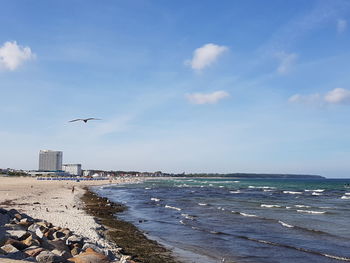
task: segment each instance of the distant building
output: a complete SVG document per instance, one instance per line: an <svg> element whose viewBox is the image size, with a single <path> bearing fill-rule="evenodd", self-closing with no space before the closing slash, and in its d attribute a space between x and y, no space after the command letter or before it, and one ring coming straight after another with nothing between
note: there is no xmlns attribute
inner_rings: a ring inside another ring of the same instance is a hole
<svg viewBox="0 0 350 263"><path fill-rule="evenodd" d="M63 154L61 151L41 150L40 149L39 158L39 171L58 171L62 170L62 158Z"/></svg>
<svg viewBox="0 0 350 263"><path fill-rule="evenodd" d="M92 176L93 172L94 171L88 170L84 170L83 172L83 176L87 177Z"/></svg>
<svg viewBox="0 0 350 263"><path fill-rule="evenodd" d="M64 171L72 175L81 176L82 174L81 164L63 164L63 171Z"/></svg>

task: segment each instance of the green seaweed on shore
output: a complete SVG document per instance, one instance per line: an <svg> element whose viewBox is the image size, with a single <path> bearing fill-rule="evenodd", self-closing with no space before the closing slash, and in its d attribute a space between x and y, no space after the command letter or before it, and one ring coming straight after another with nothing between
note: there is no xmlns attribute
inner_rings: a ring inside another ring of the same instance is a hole
<svg viewBox="0 0 350 263"><path fill-rule="evenodd" d="M87 190L81 199L85 204L85 211L96 218L97 222L107 228L106 234L105 235L107 239L115 243L119 247L121 247L123 253L131 256L134 261L142 263L179 263L179 261L175 260L170 251L165 248L155 241L149 239L136 227L132 224L128 222L120 220L114 214L125 211L126 207L120 204L110 202L107 198L102 198L86 188Z"/></svg>

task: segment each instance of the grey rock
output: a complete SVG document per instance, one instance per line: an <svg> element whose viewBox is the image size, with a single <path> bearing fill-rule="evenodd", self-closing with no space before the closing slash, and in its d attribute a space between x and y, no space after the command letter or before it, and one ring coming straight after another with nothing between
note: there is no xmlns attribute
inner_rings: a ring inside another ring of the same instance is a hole
<svg viewBox="0 0 350 263"><path fill-rule="evenodd" d="M4 251L5 251L6 254L10 253L14 253L19 251L17 248L10 244L7 244L3 246L0 248Z"/></svg>
<svg viewBox="0 0 350 263"><path fill-rule="evenodd" d="M42 239L44 235L42 231L40 229L36 229L35 233L38 238Z"/></svg>
<svg viewBox="0 0 350 263"><path fill-rule="evenodd" d="M52 236L56 239L60 239L65 237L66 236L63 232L57 231L55 232L54 232Z"/></svg>
<svg viewBox="0 0 350 263"><path fill-rule="evenodd" d="M72 255L70 251L63 251L56 249L52 250L51 252L64 258L67 259L72 257Z"/></svg>
<svg viewBox="0 0 350 263"><path fill-rule="evenodd" d="M74 235L70 236L68 239L67 237L66 244L70 246L71 245L75 244L76 243L83 245L84 241L84 238L80 236Z"/></svg>
<svg viewBox="0 0 350 263"><path fill-rule="evenodd" d="M1 249L5 252L6 256L6 258L12 259L16 259L20 260L25 258L27 256L22 252L20 251L16 248L10 244L8 244L1 247Z"/></svg>
<svg viewBox="0 0 350 263"><path fill-rule="evenodd" d="M96 252L101 254L105 254L105 251L104 250L100 248L96 245L92 243L85 243L83 246L82 250L85 251L86 251L87 248L91 248L92 249Z"/></svg>
<svg viewBox="0 0 350 263"><path fill-rule="evenodd" d="M15 238L20 239L26 235L27 233L27 231L23 230L9 230L5 231L12 237Z"/></svg>
<svg viewBox="0 0 350 263"><path fill-rule="evenodd" d="M49 251L42 251L36 258L37 262L42 263L63 263L67 261L64 258Z"/></svg>

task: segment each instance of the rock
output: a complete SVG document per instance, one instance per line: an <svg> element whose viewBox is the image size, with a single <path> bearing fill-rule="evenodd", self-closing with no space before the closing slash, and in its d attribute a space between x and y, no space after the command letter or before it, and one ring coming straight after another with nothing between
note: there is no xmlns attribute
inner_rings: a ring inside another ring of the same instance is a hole
<svg viewBox="0 0 350 263"><path fill-rule="evenodd" d="M14 216L19 222L22 218L22 215L18 213L17 212Z"/></svg>
<svg viewBox="0 0 350 263"><path fill-rule="evenodd" d="M1 263L27 263L36 262L36 260L34 259L35 261L30 261L32 260L27 258L26 260L18 260L5 258L1 258Z"/></svg>
<svg viewBox="0 0 350 263"><path fill-rule="evenodd" d="M55 249L51 251L51 252L64 258L67 259L72 257L72 255L70 251L62 251Z"/></svg>
<svg viewBox="0 0 350 263"><path fill-rule="evenodd" d="M38 238L42 239L44 235L42 231L38 228L39 229L36 229L35 233Z"/></svg>
<svg viewBox="0 0 350 263"><path fill-rule="evenodd" d="M38 255L36 257L37 262L42 263L62 263L66 262L66 260L60 256L53 253L49 251L43 251Z"/></svg>
<svg viewBox="0 0 350 263"><path fill-rule="evenodd" d="M5 251L6 254L11 253L13 253L19 251L17 248L10 244L7 244L3 246L0 248L4 251Z"/></svg>
<svg viewBox="0 0 350 263"><path fill-rule="evenodd" d="M104 254L104 251L100 248L94 244L92 243L85 243L82 249L84 251L85 251L90 248L91 249L98 253L103 254Z"/></svg>
<svg viewBox="0 0 350 263"><path fill-rule="evenodd" d="M39 247L37 248L31 249L27 249L23 252L29 257L35 257L41 253L43 250L44 252L44 249Z"/></svg>
<svg viewBox="0 0 350 263"><path fill-rule="evenodd" d="M73 247L73 249L71 251L72 256L75 256L79 254L82 250L81 248L77 247Z"/></svg>
<svg viewBox="0 0 350 263"><path fill-rule="evenodd" d="M40 229L40 226L38 224L34 223L32 225L28 227L28 231L35 233L37 230L38 229Z"/></svg>
<svg viewBox="0 0 350 263"><path fill-rule="evenodd" d="M7 244L3 246L2 245L1 250L3 250L6 254L6 258L15 259L24 259L26 256L23 252L19 251L16 247L11 244Z"/></svg>
<svg viewBox="0 0 350 263"><path fill-rule="evenodd" d="M75 235L70 236L68 239L67 237L66 244L70 246L76 243L83 245L84 239L85 238Z"/></svg>
<svg viewBox="0 0 350 263"><path fill-rule="evenodd" d="M8 244L13 246L14 247L19 250L23 250L28 247L28 246L21 241L16 240L11 238L9 238L5 243L5 245L9 245Z"/></svg>
<svg viewBox="0 0 350 263"><path fill-rule="evenodd" d="M59 239L63 238L67 235L62 232L58 231L57 231L52 234L53 238L58 239Z"/></svg>
<svg viewBox="0 0 350 263"><path fill-rule="evenodd" d="M36 239L33 235L28 236L25 240L22 241L22 242L29 247L34 245L36 246L40 246L40 241Z"/></svg>
<svg viewBox="0 0 350 263"><path fill-rule="evenodd" d="M108 263L110 262L106 256L102 254L96 252L92 249L91 248L87 248L86 252L84 252L75 257L71 258L68 259L69 262L82 263Z"/></svg>
<svg viewBox="0 0 350 263"><path fill-rule="evenodd" d="M23 226L28 227L32 224L34 223L27 218L23 218L23 220L22 218L18 224Z"/></svg>
<svg viewBox="0 0 350 263"><path fill-rule="evenodd" d="M6 232L12 237L18 239L20 239L27 234L27 231L23 230L7 230Z"/></svg>

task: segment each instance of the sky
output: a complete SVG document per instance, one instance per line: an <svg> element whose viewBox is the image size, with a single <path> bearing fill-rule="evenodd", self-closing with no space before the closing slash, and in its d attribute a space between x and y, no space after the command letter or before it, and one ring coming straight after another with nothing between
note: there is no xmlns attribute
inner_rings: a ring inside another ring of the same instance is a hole
<svg viewBox="0 0 350 263"><path fill-rule="evenodd" d="M317 174L332 178L350 178L350 0L295 0L291 1L269 0L208 1L116 0L97 1L83 0L67 1L21 0L2 0L1 4L0 29L0 168L37 169L39 149L62 150L64 163L81 163L84 169L159 171L175 173L206 172L230 173L237 172ZM69 123L73 118L102 118L98 121Z"/></svg>

